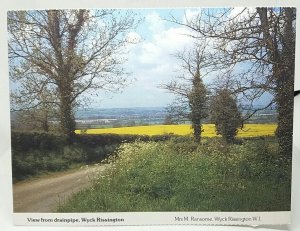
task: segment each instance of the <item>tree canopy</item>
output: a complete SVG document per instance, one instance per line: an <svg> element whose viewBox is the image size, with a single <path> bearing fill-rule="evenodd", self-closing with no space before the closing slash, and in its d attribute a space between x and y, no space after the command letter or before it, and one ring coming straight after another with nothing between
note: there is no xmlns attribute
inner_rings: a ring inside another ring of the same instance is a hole
<svg viewBox="0 0 300 231"><path fill-rule="evenodd" d="M73 136L75 128L74 108L83 102L91 94L95 94L99 90L116 91L123 87L126 82L128 75L122 65L126 60L124 54L127 50L127 45L136 42L128 34L137 25L138 20L131 12L104 10L50 10L16 11L8 12L10 76L11 80L16 83L12 96L13 101L18 109L35 108L42 104L55 105L59 108L59 116L63 132L69 136ZM39 96L46 90L53 95L50 100Z"/></svg>

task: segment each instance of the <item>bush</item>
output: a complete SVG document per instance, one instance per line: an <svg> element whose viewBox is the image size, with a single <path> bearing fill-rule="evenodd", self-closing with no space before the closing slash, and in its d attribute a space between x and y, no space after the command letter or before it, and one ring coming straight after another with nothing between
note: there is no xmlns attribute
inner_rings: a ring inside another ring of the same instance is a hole
<svg viewBox="0 0 300 231"><path fill-rule="evenodd" d="M26 152L30 150L36 150L34 149L45 150L55 150L61 147L66 144L66 137L64 136L50 133L36 132L17 132L13 131L11 134L11 140L12 148L15 150Z"/></svg>
<svg viewBox="0 0 300 231"><path fill-rule="evenodd" d="M72 144L74 145L68 145L63 147L63 153L62 158L68 162L71 163L85 163L87 159L87 153L83 148L83 147L77 144Z"/></svg>
<svg viewBox="0 0 300 231"><path fill-rule="evenodd" d="M236 136L238 131L238 128L242 126L243 119L240 111L239 111L236 98L234 98L232 92L227 89L221 89L216 92L216 95L212 97L212 100L210 108L211 114L211 120L215 123L216 129L217 134L220 134L226 141L226 142L230 143L234 142Z"/></svg>
<svg viewBox="0 0 300 231"><path fill-rule="evenodd" d="M111 145L125 143L123 142L129 143L133 142L137 140L144 141L155 141L155 142L168 140L173 137L177 137L173 135L157 135L153 136L141 135L128 135L108 134L100 134L94 135L80 134L82 135L77 135L75 141L77 143L83 144L87 146L92 147L100 146L102 147L106 145Z"/></svg>

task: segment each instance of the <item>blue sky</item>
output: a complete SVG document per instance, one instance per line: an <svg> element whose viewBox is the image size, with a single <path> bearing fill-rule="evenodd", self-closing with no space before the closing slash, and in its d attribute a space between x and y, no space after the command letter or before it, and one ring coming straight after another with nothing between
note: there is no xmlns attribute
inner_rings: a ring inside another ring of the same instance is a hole
<svg viewBox="0 0 300 231"><path fill-rule="evenodd" d="M128 61L124 66L131 74L130 79L132 80L130 85L122 90L122 92L115 94L100 94L100 98L94 98L94 102L92 103L92 107L110 108L127 107L137 107L166 106L172 102L175 96L158 87L161 84L168 82L177 75L179 62L171 55L178 51L193 44L193 40L189 36L183 35L189 33L187 28L163 20L168 17L170 13L180 19L184 19L184 12L189 17L191 17L200 11L196 8L194 9L150 9L136 10L136 13L140 14L144 19L137 29L131 32L130 35L140 40L138 44L132 46L129 53Z"/></svg>
<svg viewBox="0 0 300 231"><path fill-rule="evenodd" d="M128 87L124 88L121 92L112 94L108 93L100 93L98 97L94 98L90 107L105 108L142 107L165 107L175 99L175 96L164 89L159 88L159 84L165 84L169 82L181 73L180 67L180 62L171 55L186 48L193 46L195 40L186 35L193 33L187 28L164 20L172 15L183 22L187 19L190 20L199 14L201 8L190 8L186 9L144 9L134 10L138 14L144 19L137 29L128 34L141 42L131 46L128 55L128 61L124 65L125 69L131 73L130 77L131 83ZM270 95L266 94L256 104L264 104L269 102ZM242 8L235 8L232 12L233 14L241 12ZM209 79L204 79L204 81L210 81L211 75Z"/></svg>
<svg viewBox="0 0 300 231"><path fill-rule="evenodd" d="M172 16L183 23L187 20L189 21L197 17L202 8L190 8L154 9L136 9L132 10L138 17L143 19L139 26L127 34L127 36L139 42L135 44L131 44L125 49L129 52L126 54L127 62L123 65L125 70L130 73L128 80L129 85L117 93L112 93L100 91L93 95L88 93L84 95L91 99L88 105L83 105L83 107L100 108L115 108L138 107L165 107L173 102L176 96L166 90L159 87L160 85L169 83L171 80L183 75L183 71L180 67L182 62L174 57L175 53L194 47L195 41L189 34L196 33L185 27L165 20ZM211 82L218 73L214 73L204 78L205 83ZM270 96L266 94L257 104L264 104L269 102ZM235 15L241 12L243 8L236 7L230 12ZM12 91L18 86L11 84Z"/></svg>

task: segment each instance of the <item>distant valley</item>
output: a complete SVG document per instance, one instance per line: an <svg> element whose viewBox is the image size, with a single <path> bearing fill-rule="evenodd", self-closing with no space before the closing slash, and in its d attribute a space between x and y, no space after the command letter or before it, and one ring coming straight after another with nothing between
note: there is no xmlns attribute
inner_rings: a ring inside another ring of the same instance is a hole
<svg viewBox="0 0 300 231"><path fill-rule="evenodd" d="M77 110L75 115L77 128L79 129L90 128L103 128L114 127L133 126L148 125L163 124L167 123L166 118L168 115L167 109L164 107L134 107L130 108L93 108L81 109ZM276 110L272 109L265 109L258 112L247 121L249 123L275 123L277 115ZM179 121L182 123L189 124L190 122L188 119L184 121ZM204 123L209 123L209 118L204 121ZM243 114L247 113L243 110ZM261 106L256 106L257 108Z"/></svg>

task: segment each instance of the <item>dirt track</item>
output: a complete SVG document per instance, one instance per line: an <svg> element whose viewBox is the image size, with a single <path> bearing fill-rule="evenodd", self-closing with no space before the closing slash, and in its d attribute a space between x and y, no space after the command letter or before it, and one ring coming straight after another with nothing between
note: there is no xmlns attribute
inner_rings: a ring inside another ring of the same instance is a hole
<svg viewBox="0 0 300 231"><path fill-rule="evenodd" d="M43 178L25 182L20 182L13 185L14 212L53 212L57 207L59 203L63 201L69 196L73 193L77 192L82 189L90 185L90 179L97 175L97 172L100 172L105 169L105 166L90 166L88 167L83 167L76 171L71 171L64 173L60 173L53 176Z"/></svg>

